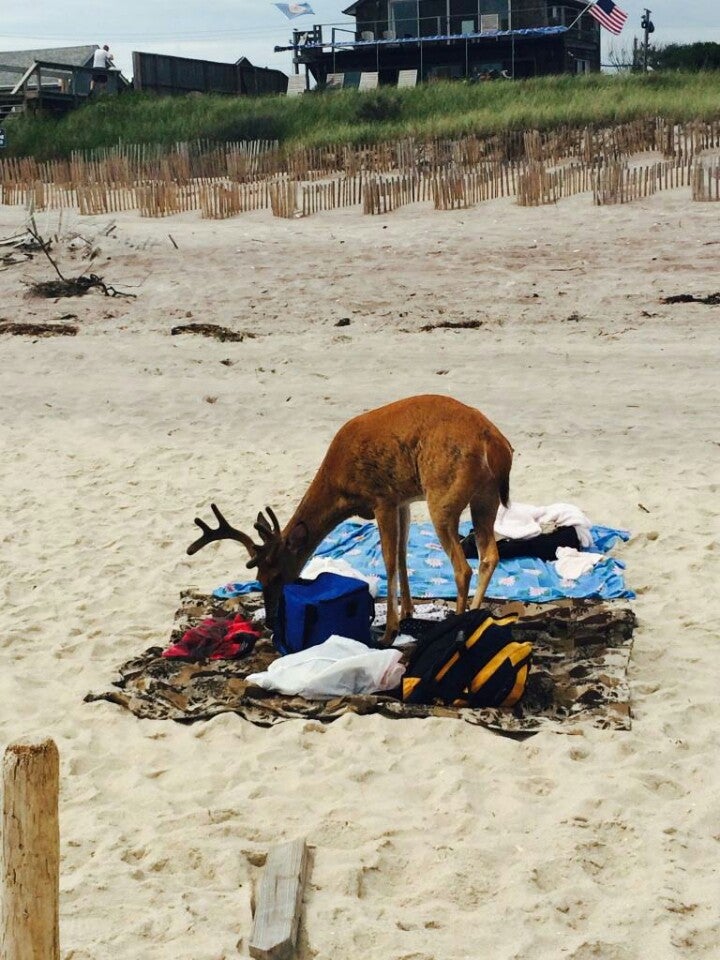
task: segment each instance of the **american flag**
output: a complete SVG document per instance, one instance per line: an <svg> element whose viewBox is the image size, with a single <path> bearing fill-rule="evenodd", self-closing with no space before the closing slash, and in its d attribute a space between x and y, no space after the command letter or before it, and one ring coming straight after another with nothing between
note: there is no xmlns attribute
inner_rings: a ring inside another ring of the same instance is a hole
<svg viewBox="0 0 720 960"><path fill-rule="evenodd" d="M595 18L601 25L614 34L620 34L628 17L628 15L623 11L611 0L597 0L589 9L589 14Z"/></svg>

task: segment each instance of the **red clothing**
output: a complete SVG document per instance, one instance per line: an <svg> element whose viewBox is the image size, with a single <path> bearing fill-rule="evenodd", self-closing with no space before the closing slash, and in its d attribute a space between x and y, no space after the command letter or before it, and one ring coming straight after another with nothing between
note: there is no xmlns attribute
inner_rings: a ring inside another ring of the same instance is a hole
<svg viewBox="0 0 720 960"><path fill-rule="evenodd" d="M197 626L186 631L181 640L163 651L162 656L169 658L181 658L195 660L237 659L249 655L261 633L239 613L234 619L223 619L209 618L204 620Z"/></svg>

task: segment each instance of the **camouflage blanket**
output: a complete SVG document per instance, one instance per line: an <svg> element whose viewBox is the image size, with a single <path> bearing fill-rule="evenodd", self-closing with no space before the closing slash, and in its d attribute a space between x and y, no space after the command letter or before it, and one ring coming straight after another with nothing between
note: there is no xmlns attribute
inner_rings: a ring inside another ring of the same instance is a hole
<svg viewBox="0 0 720 960"><path fill-rule="evenodd" d="M122 665L111 689L86 695L85 702L106 700L126 708L139 718L193 722L231 711L262 727L295 718L331 721L346 713L377 713L390 718L452 717L513 736L530 735L548 727L562 733L580 722L605 729L629 730L631 726L630 694L626 676L636 618L631 609L616 602L568 600L550 604L489 603L495 616L517 611L522 618L513 629L516 639L531 640L534 646L532 667L523 701L511 709L474 709L404 704L391 694L349 696L327 700L307 700L298 696L283 696L249 684L245 678L251 673L264 671L277 655L268 636L258 641L252 654L244 659L193 662L161 657L162 647L152 647ZM187 590L182 595L169 642L177 642L187 629L209 616L228 618L244 611L249 617L261 606L261 596L252 594L225 600Z"/></svg>

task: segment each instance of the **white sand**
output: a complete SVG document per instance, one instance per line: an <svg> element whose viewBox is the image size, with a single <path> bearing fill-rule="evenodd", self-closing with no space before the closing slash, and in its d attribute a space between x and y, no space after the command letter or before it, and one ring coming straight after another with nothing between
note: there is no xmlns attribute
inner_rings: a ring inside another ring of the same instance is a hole
<svg viewBox="0 0 720 960"><path fill-rule="evenodd" d="M720 307L659 305L661 294L719 289L720 208L691 202L684 190L625 207L595 209L586 196L563 202L555 209L525 210L503 200L461 213L436 213L417 205L377 219L343 211L289 223L260 213L217 224L189 215L154 222L123 214L92 268L122 289L141 282L137 300L28 301L20 279L52 277L43 259L0 273L0 318L42 321L75 312L82 328L77 338L0 338L1 445L0 620L2 745L23 734L55 736L62 757L62 941L64 957L76 960L216 960L246 955L257 859L273 842L306 834L315 851L303 925L302 960L558 960L631 960L717 957L720 817L718 782L718 322ZM629 527L634 539L619 551L639 597L632 679L635 722L631 733L541 734L521 744L460 722L346 717L329 726L293 721L265 731L229 715L191 726L139 720L112 704L82 704L85 692L106 687L120 661L166 638L182 587L208 588L244 574L244 553L228 542L186 558L195 516L216 500L232 522L247 526L267 502L286 520L338 425L364 408L420 392L447 392L484 410L516 446L513 495L528 502L573 501L598 522ZM257 333L239 345L168 333L189 312L194 319ZM426 322L480 317L481 330L416 332ZM0 206L0 238L22 223L22 210ZM88 235L111 222L106 218L74 219ZM64 252L60 262L71 274L89 267ZM41 214L38 222L51 232L58 218Z"/></svg>

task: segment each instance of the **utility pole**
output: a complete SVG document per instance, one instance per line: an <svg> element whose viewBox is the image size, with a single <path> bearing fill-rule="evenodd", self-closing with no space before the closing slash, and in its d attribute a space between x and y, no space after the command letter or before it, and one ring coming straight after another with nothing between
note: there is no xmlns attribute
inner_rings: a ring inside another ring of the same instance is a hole
<svg viewBox="0 0 720 960"><path fill-rule="evenodd" d="M651 11L646 8L641 21L641 26L644 31L644 39L643 64L644 72L648 72L649 42L650 34L654 32L655 27L651 19Z"/></svg>

